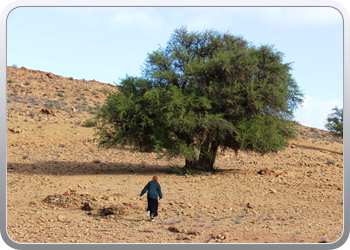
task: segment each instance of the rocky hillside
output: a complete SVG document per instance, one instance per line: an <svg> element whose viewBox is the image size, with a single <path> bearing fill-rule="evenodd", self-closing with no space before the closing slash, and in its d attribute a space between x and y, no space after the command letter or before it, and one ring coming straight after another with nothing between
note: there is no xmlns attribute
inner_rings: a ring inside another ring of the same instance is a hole
<svg viewBox="0 0 350 250"><path fill-rule="evenodd" d="M263 156L253 153L239 152L237 159L231 150L218 157L215 165L218 170L217 174L201 173L191 176L181 176L169 173L170 166L182 166L185 160L180 158L171 160L157 159L155 154L132 152L127 149L99 149L94 140L94 130L89 124L93 108L103 103L106 97L102 90L117 90L115 86L103 83L62 77L49 72L21 68L7 67L7 181L8 235L17 242L129 242L133 243L150 242L227 242L333 242L342 235L343 222L343 141L333 137L326 131L299 125L298 138L292 141L284 151ZM139 201L135 199L154 174L159 176L165 200L160 205L159 216L154 223L149 222L145 211L146 199ZM74 191L69 194L63 194L69 188Z"/></svg>

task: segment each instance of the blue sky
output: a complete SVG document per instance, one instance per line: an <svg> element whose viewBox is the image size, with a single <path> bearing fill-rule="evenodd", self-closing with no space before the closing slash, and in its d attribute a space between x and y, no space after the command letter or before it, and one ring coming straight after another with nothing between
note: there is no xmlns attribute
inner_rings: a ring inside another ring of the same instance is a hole
<svg viewBox="0 0 350 250"><path fill-rule="evenodd" d="M257 46L264 44L274 45L275 49L285 54L284 62L293 62L292 74L305 96L304 104L295 113L295 120L306 126L324 129L325 119L335 106L343 107L343 22L340 12L330 7L203 7L139 7L113 8L95 7L21 7L14 10L9 14L7 24L7 65L22 67L50 72L67 77L90 80L94 79L101 82L110 83L117 82L127 74L138 76L148 53L165 46L174 29L184 26L191 31L201 31L205 29L212 29L237 35Z"/></svg>

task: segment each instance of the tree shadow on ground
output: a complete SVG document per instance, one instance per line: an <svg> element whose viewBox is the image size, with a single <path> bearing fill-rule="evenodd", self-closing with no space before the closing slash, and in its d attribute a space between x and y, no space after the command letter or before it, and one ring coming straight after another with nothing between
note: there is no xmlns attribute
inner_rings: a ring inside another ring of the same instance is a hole
<svg viewBox="0 0 350 250"><path fill-rule="evenodd" d="M297 144L296 146L299 148L312 150L325 151L336 154L342 155L342 152L339 152L326 149L318 147L313 146L309 146Z"/></svg>
<svg viewBox="0 0 350 250"><path fill-rule="evenodd" d="M145 165L125 163L103 162L99 163L89 162L59 161L49 161L47 162L21 163L14 163L8 162L7 167L7 172L18 173L30 174L37 175L59 175L63 176L84 175L126 175L135 174L152 175L162 173L170 173L170 166L155 165L151 165L143 164Z"/></svg>

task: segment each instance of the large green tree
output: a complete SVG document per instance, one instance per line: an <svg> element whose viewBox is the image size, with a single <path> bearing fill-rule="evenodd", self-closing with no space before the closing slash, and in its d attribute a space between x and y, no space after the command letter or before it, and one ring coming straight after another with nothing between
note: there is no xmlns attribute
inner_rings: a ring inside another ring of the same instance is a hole
<svg viewBox="0 0 350 250"><path fill-rule="evenodd" d="M265 153L281 150L285 147L288 139L295 136L293 117L293 111L302 100L302 95L290 72L292 65L283 62L283 54L277 51L271 46L262 45L258 47L253 46L240 37L211 30L200 32L189 32L185 27L174 31L165 48L161 47L148 55L141 77L126 76L121 82L118 91L109 94L104 105L100 109L96 117L98 124L99 145L107 147L129 145L132 149L144 152L157 152L160 156L169 158L179 156L185 158L185 167L200 170L213 170L218 149L249 150Z"/></svg>
<svg viewBox="0 0 350 250"><path fill-rule="evenodd" d="M336 106L336 107L332 109L334 112L328 115L326 124L325 125L326 129L330 131L333 136L343 138L343 108L341 108L341 109Z"/></svg>

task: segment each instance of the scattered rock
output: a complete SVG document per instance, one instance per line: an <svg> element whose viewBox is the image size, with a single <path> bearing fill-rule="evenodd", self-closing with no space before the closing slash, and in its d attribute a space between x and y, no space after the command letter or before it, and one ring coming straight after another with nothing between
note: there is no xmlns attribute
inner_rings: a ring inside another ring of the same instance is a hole
<svg viewBox="0 0 350 250"><path fill-rule="evenodd" d="M190 238L186 236L182 235L178 235L176 239L177 240L190 240Z"/></svg>
<svg viewBox="0 0 350 250"><path fill-rule="evenodd" d="M201 233L199 231L195 230L191 230L187 232L187 234L196 235L200 235Z"/></svg>
<svg viewBox="0 0 350 250"><path fill-rule="evenodd" d="M251 203L247 203L247 207L249 208L253 208L252 204Z"/></svg>
<svg viewBox="0 0 350 250"><path fill-rule="evenodd" d="M274 189L270 189L270 192L275 194L276 193L278 192Z"/></svg>
<svg viewBox="0 0 350 250"><path fill-rule="evenodd" d="M36 201L30 201L29 204L34 205L38 205L38 202Z"/></svg>
<svg viewBox="0 0 350 250"><path fill-rule="evenodd" d="M124 205L113 205L109 206L106 206L99 209L99 214L103 216L112 215L126 215L130 213L130 209Z"/></svg>
<svg viewBox="0 0 350 250"><path fill-rule="evenodd" d="M169 226L168 230L172 232L179 233L180 231L180 229L174 226Z"/></svg>
<svg viewBox="0 0 350 250"><path fill-rule="evenodd" d="M128 203L122 203L123 205L129 208L139 208L138 203L134 202L130 202Z"/></svg>
<svg viewBox="0 0 350 250"><path fill-rule="evenodd" d="M61 215L57 215L57 220L61 222L64 222L66 218L64 217L66 216Z"/></svg>
<svg viewBox="0 0 350 250"><path fill-rule="evenodd" d="M106 216L108 215L112 215L116 214L114 212L114 208L112 207L107 207L109 208L104 208L100 209L100 215Z"/></svg>
<svg viewBox="0 0 350 250"><path fill-rule="evenodd" d="M90 203L85 202L83 206L82 205L81 210L88 211L90 211L94 209L88 204Z"/></svg>
<svg viewBox="0 0 350 250"><path fill-rule="evenodd" d="M213 239L219 239L219 235L213 233L209 236Z"/></svg>
<svg viewBox="0 0 350 250"><path fill-rule="evenodd" d="M265 168L260 170L256 173L258 174L263 175L274 175L275 174L273 170L269 170L268 168Z"/></svg>
<svg viewBox="0 0 350 250"><path fill-rule="evenodd" d="M324 238L320 238L318 242L319 243L327 243L327 240Z"/></svg>
<svg viewBox="0 0 350 250"><path fill-rule="evenodd" d="M41 114L45 114L48 115L57 116L58 113L60 113L60 111L54 109L50 109L42 108L40 111Z"/></svg>
<svg viewBox="0 0 350 250"><path fill-rule="evenodd" d="M16 128L8 128L9 131L13 133L17 133L15 134L19 133L17 134L22 133L22 130L17 128Z"/></svg>
<svg viewBox="0 0 350 250"><path fill-rule="evenodd" d="M46 74L47 77L51 79L54 79L54 75L50 72Z"/></svg>
<svg viewBox="0 0 350 250"><path fill-rule="evenodd" d="M144 229L143 232L146 232L151 233L155 231L151 229L150 229Z"/></svg>

